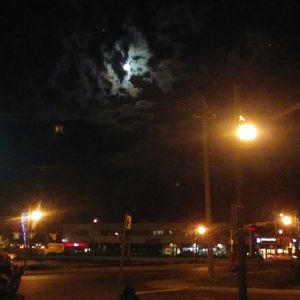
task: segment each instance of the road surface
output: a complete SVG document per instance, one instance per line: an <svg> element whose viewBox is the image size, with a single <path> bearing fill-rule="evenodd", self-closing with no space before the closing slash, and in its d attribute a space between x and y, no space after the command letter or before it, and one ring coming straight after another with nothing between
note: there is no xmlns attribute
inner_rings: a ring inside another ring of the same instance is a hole
<svg viewBox="0 0 300 300"><path fill-rule="evenodd" d="M234 288L226 288L222 289L216 288L207 289L203 287L195 287L195 283L197 276L206 276L207 269L203 266L183 265L163 265L161 266L130 267L125 269L125 281L134 285L140 300L166 300L170 299L193 300L233 300L237 299L237 290ZM82 269L78 272L49 274L33 274L24 276L20 289L20 293L24 295L26 300L78 300L92 299L111 300L117 300L120 291L119 278L119 272L118 268L104 268L100 269ZM300 293L294 295L287 291L269 292L265 290L250 290L250 295L249 300L293 300L300 299ZM217 267L217 272L222 272L224 267ZM160 282L168 282L173 284L157 284ZM184 282L191 283L186 285Z"/></svg>

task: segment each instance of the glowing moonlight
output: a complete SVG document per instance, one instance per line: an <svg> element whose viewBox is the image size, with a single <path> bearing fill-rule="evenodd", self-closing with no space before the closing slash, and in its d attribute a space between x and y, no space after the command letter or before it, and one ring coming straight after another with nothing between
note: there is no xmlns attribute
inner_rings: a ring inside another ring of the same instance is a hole
<svg viewBox="0 0 300 300"><path fill-rule="evenodd" d="M128 72L130 71L130 64L128 63L126 63L123 65L123 69Z"/></svg>

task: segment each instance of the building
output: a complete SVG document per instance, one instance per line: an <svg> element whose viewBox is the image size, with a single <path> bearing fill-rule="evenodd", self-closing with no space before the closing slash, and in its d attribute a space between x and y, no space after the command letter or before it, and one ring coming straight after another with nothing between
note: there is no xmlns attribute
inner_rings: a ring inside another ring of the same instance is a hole
<svg viewBox="0 0 300 300"><path fill-rule="evenodd" d="M298 238L298 233L299 231L298 226L285 226L278 222L258 222L254 224L254 230L251 237L253 248L257 249L262 255L265 258L271 258L281 256L281 257L286 256L296 255L297 247L299 247Z"/></svg>
<svg viewBox="0 0 300 300"><path fill-rule="evenodd" d="M134 223L131 230L128 232L127 239L131 255L138 256L192 256L196 254L206 256L207 252L207 236L208 232L201 234L196 231L199 224L193 223ZM90 249L94 249L97 255L120 255L120 246L122 241L123 223L99 223L81 224L65 224L63 230L63 241L68 248L78 249L78 252L82 252L79 248L80 245L90 245ZM214 245L214 254L217 256L226 256L228 246L230 239L230 224L224 223L213 223Z"/></svg>

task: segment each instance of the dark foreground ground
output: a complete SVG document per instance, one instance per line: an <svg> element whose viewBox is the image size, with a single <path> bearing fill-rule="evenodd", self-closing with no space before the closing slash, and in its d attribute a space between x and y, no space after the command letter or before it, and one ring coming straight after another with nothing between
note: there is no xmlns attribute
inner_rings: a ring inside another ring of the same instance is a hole
<svg viewBox="0 0 300 300"><path fill-rule="evenodd" d="M223 264L217 265L216 268L217 280L214 282L207 281L207 270L205 264L165 264L167 265L141 266L132 266L125 268L125 281L131 283L135 288L140 300L154 299L157 300L161 299L204 300L233 300L237 299L236 278L235 276L228 277L228 266ZM74 300L79 299L83 300L86 299L117 300L121 289L119 282L119 269L116 267L99 267L89 268L82 266L82 267L70 269L66 268L55 271L48 272L42 271L26 272L19 292L24 295L26 300L70 299ZM249 277L250 281L249 300L293 300L300 299L300 290L280 289L265 289L264 282L268 282L272 274L269 270L258 272L250 272ZM254 284L260 288L252 288Z"/></svg>

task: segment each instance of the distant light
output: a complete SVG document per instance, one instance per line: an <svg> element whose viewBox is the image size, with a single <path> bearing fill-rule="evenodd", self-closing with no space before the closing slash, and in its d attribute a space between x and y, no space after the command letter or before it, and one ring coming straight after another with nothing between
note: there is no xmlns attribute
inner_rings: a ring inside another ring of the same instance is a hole
<svg viewBox="0 0 300 300"><path fill-rule="evenodd" d="M96 218L94 218L93 221L93 223L98 223L98 219Z"/></svg>
<svg viewBox="0 0 300 300"><path fill-rule="evenodd" d="M205 227L201 225L202 226L198 226L197 229L197 233L201 235L205 234L206 230L206 228Z"/></svg>
<svg viewBox="0 0 300 300"><path fill-rule="evenodd" d="M43 217L43 213L41 211L37 210L33 211L30 215L30 219L34 221L38 221Z"/></svg>
<svg viewBox="0 0 300 300"><path fill-rule="evenodd" d="M283 234L283 230L281 229L279 229L278 232L279 234Z"/></svg>
<svg viewBox="0 0 300 300"><path fill-rule="evenodd" d="M260 237L260 242L276 242L277 240L277 239L273 237L268 237L270 238L266 237L262 237L261 239ZM257 237L257 243L258 241L259 237L258 239Z"/></svg>
<svg viewBox="0 0 300 300"><path fill-rule="evenodd" d="M242 124L238 126L237 133L238 137L242 140L248 141L252 141L252 140L256 139L257 135L257 131L256 126L252 124L246 123L247 124Z"/></svg>
<svg viewBox="0 0 300 300"><path fill-rule="evenodd" d="M123 69L127 72L129 72L131 68L129 63L125 63L123 66Z"/></svg>
<svg viewBox="0 0 300 300"><path fill-rule="evenodd" d="M115 232L115 235L118 236L120 234L117 232Z"/></svg>
<svg viewBox="0 0 300 300"><path fill-rule="evenodd" d="M278 215L282 218L284 215L285 214L281 213Z"/></svg>
<svg viewBox="0 0 300 300"><path fill-rule="evenodd" d="M291 225L292 221L292 218L289 216L286 216L282 217L282 223L285 225Z"/></svg>
<svg viewBox="0 0 300 300"><path fill-rule="evenodd" d="M55 133L59 134L63 134L64 130L64 126L62 125L54 125L53 129Z"/></svg>

